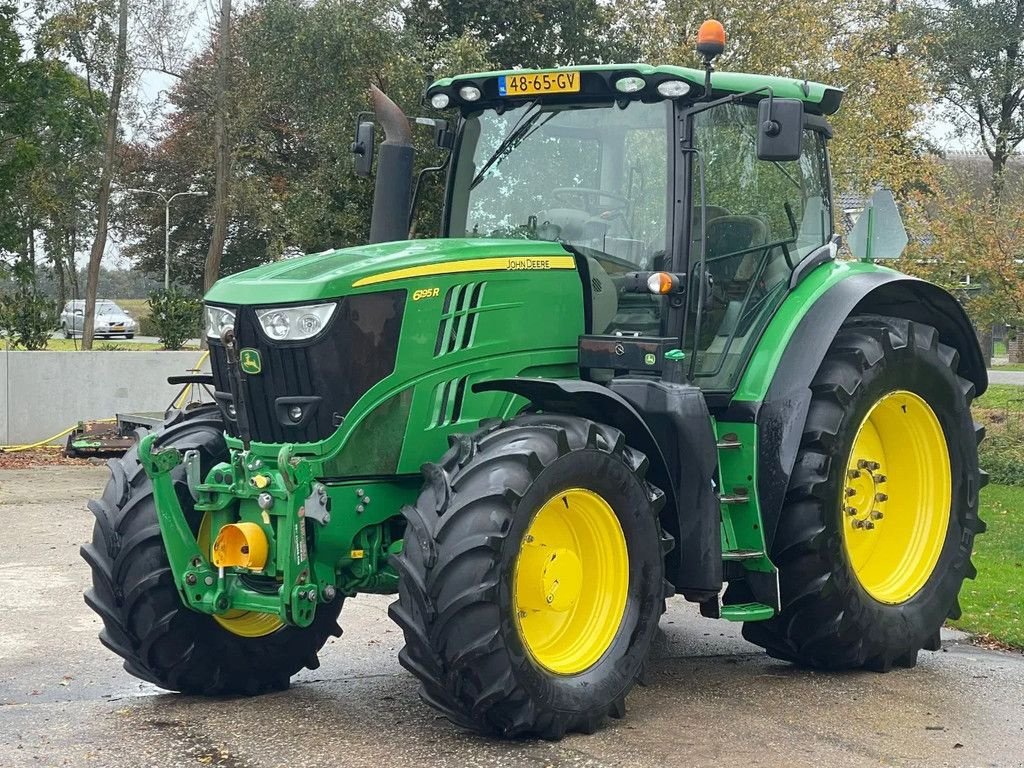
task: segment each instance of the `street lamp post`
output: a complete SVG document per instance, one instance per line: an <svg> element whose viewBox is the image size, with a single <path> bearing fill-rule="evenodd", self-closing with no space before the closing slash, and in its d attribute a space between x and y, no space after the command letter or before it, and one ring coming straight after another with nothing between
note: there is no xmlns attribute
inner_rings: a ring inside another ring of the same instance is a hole
<svg viewBox="0 0 1024 768"><path fill-rule="evenodd" d="M207 193L203 191L184 191L178 192L167 197L162 193L152 190L133 188L128 188L123 191L129 192L150 194L158 197L165 203L165 264L164 287L165 291L169 289L170 256L169 243L169 216L170 204L176 197L192 195L193 196L206 196Z"/></svg>

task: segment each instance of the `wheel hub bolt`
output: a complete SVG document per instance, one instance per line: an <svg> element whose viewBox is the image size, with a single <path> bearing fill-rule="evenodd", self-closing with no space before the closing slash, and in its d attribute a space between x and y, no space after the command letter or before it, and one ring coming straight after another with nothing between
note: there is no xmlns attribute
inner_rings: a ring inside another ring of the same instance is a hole
<svg viewBox="0 0 1024 768"><path fill-rule="evenodd" d="M874 482L880 484L887 482L887 477L882 474L874 474L873 477Z"/></svg>
<svg viewBox="0 0 1024 768"><path fill-rule="evenodd" d="M888 500L887 494L879 492L875 496L875 500L878 502L884 502Z"/></svg>
<svg viewBox="0 0 1024 768"><path fill-rule="evenodd" d="M874 524L871 520L867 520L863 522L863 527L866 529L870 530L875 528Z"/></svg>
<svg viewBox="0 0 1024 768"><path fill-rule="evenodd" d="M858 469L853 469L848 471L848 479L855 479L859 478L861 474Z"/></svg>
<svg viewBox="0 0 1024 768"><path fill-rule="evenodd" d="M845 488L845 493L846 497L850 497L855 496L857 492L856 489L849 487Z"/></svg>
<svg viewBox="0 0 1024 768"><path fill-rule="evenodd" d="M874 520L879 520L883 518L884 514L880 511L875 510L870 513L871 518Z"/></svg>
<svg viewBox="0 0 1024 768"><path fill-rule="evenodd" d="M858 514L858 510L857 508L852 506L847 506L846 511L847 515L852 516L854 516Z"/></svg>

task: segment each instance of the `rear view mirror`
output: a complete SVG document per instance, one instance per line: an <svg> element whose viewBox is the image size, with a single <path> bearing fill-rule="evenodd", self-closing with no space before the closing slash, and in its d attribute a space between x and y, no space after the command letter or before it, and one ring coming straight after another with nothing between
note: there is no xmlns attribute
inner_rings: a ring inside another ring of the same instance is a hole
<svg viewBox="0 0 1024 768"><path fill-rule="evenodd" d="M758 120L757 155L759 160L780 161L792 161L800 159L803 130L803 103L799 99L769 98L760 100L758 107Z"/></svg>
<svg viewBox="0 0 1024 768"><path fill-rule="evenodd" d="M358 119L355 138L351 148L354 158L354 168L357 175L366 177L370 175L373 161L375 141L373 122Z"/></svg>

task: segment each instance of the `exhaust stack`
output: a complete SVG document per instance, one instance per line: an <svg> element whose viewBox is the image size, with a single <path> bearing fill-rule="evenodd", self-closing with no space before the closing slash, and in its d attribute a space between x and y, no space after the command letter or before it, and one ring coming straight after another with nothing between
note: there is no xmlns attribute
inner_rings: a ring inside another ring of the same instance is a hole
<svg viewBox="0 0 1024 768"><path fill-rule="evenodd" d="M385 139L379 147L375 188L369 239L369 243L380 243L407 239L412 192L414 150L412 144L412 130L408 119L399 107L377 87L371 84L370 92L377 120L384 129Z"/></svg>

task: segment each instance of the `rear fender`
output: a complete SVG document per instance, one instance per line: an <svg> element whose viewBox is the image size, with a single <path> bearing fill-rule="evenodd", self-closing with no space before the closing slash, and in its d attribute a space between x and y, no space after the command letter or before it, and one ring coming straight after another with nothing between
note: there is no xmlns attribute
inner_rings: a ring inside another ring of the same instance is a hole
<svg viewBox="0 0 1024 768"><path fill-rule="evenodd" d="M963 308L951 294L936 285L883 268L870 269L871 265L855 265L865 269L854 271L840 266L837 271L846 274L810 302L789 338L771 374L758 373L759 381L749 381L750 369L729 407L718 415L719 422L755 422L758 428L757 488L765 535L770 550L795 461L811 397L810 385L828 349L844 321L852 315L876 314L898 317L931 325L938 330L941 341L957 350L960 358L958 374L973 383L979 395L987 388L987 371L977 337ZM762 400L748 394L759 389L764 393ZM778 343L765 336L761 345ZM806 300L792 295L789 300Z"/></svg>

